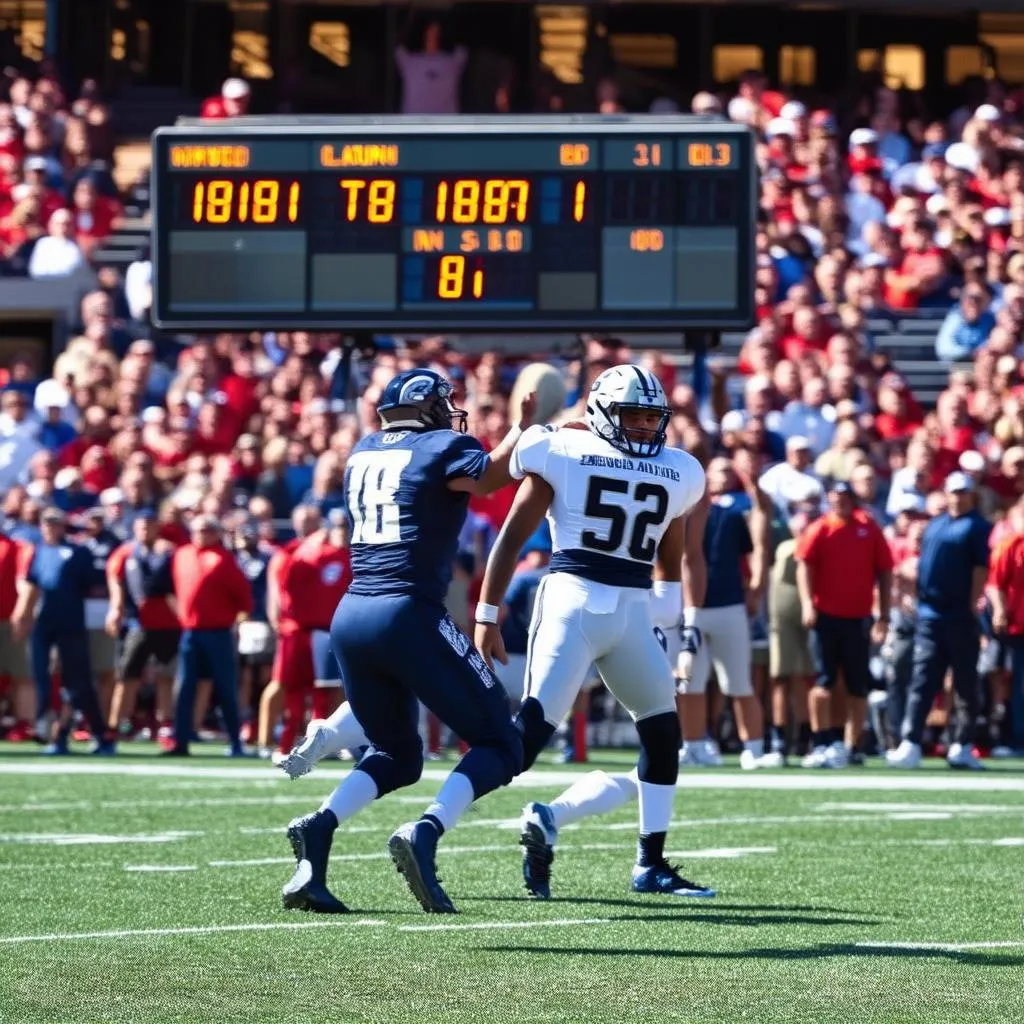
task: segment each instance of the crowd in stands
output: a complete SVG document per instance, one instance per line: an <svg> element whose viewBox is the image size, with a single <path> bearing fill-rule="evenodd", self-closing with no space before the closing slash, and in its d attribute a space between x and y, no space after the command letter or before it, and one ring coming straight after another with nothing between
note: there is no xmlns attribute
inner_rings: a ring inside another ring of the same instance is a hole
<svg viewBox="0 0 1024 1024"><path fill-rule="evenodd" d="M669 442L730 461L744 479L760 479L776 510L775 541L787 536L789 518L833 481L845 481L887 531L899 564L915 557L916 523L943 510L945 478L958 470L971 475L984 513L1000 521L993 538L1024 529L1024 100L996 79L967 83L960 109L924 113L918 100L875 82L841 110L774 89L753 70L725 93L699 92L691 110L749 124L757 133L762 186L757 228L756 321L735 361L711 358L709 387L694 389L675 360L655 351L630 351L615 339L583 339L577 354L550 360L563 372L571 407L603 368L628 360L641 361L661 377L673 406ZM107 530L126 538L139 511L155 510L166 539L183 542L192 516L214 515L228 530L228 543L268 553L290 535L286 524L297 506L314 505L325 515L338 506L346 457L360 436L375 426L375 399L395 371L426 364L450 375L472 432L493 445L508 428L509 397L521 365L549 354L466 356L441 337L418 341L380 336L370 348L353 349L337 334L296 331L177 338L157 335L148 324L152 268L142 252L125 274L100 265L64 349L50 368L21 353L7 359L0 402L0 529L15 540L36 543L42 511L53 504L83 523L99 507ZM109 110L88 81L72 102L54 77L8 80L0 114L0 238L3 274L42 277L75 273L119 222L124 200L114 184ZM877 323L937 310L934 351L950 375L934 409L924 407L875 338ZM458 78L465 59L427 31L425 51L398 53L409 112L457 112ZM465 623L489 544L512 502L509 494L473 503L452 597ZM232 78L202 108L208 118L247 112L250 88ZM986 711L990 726L1001 720L1008 699L1004 675L994 672ZM612 79L595 92L594 110L623 109ZM985 734L983 746L1006 745L1008 737ZM676 105L664 99L653 109L669 115Z"/></svg>

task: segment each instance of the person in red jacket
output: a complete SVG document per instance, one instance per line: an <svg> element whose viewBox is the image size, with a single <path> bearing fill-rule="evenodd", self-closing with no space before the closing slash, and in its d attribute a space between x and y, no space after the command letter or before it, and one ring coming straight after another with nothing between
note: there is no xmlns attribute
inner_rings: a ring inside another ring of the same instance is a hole
<svg viewBox="0 0 1024 1024"><path fill-rule="evenodd" d="M279 744L282 757L287 755L303 725L308 697L312 696L313 719L325 720L340 703L341 676L331 650L329 630L334 613L351 580L351 568L346 525L333 525L308 536L293 550L278 581L281 608L288 608L297 631L286 638L290 643L301 647L302 657L293 660L290 672L277 675L285 691L284 725Z"/></svg>
<svg viewBox="0 0 1024 1024"><path fill-rule="evenodd" d="M137 514L132 525L133 538L114 550L107 561L106 570L110 601L105 630L118 642L118 677L112 696L108 725L115 730L132 719L143 674L151 658L156 664L156 717L159 725L158 738L169 739L173 702L171 698L173 673L181 637L180 625L174 606L171 567L174 545L159 537L160 525L154 512L145 508Z"/></svg>
<svg viewBox="0 0 1024 1024"><path fill-rule="evenodd" d="M26 644L15 639L11 627L11 619L17 603L17 583L26 571L31 560L32 549L0 532L0 674L6 676L12 688L12 700L15 724L6 737L9 741L24 741L32 738L34 721L47 709L36 709L36 698Z"/></svg>
<svg viewBox="0 0 1024 1024"><path fill-rule="evenodd" d="M1017 756L1024 756L1024 534L1014 533L1005 538L992 552L987 590L992 606L992 623L994 635L1005 640L1010 652L1011 675L1010 714L1011 746Z"/></svg>
<svg viewBox="0 0 1024 1024"><path fill-rule="evenodd" d="M282 693L305 684L295 682L308 677L312 683L312 654L308 644L302 640L300 628L295 618L290 594L282 591L281 585L289 570L291 557L296 548L308 537L321 527L319 510L315 506L301 505L293 510L291 521L296 536L279 548L270 559L267 570L267 615L271 628L277 635L277 643L270 681L260 696L258 728L257 733L261 757L271 756L270 748L272 727L279 715Z"/></svg>
<svg viewBox="0 0 1024 1024"><path fill-rule="evenodd" d="M253 601L250 585L233 555L221 542L221 529L218 520L211 516L196 516L191 527L192 542L177 550L172 561L172 576L182 633L179 648L179 684L175 708L175 742L168 754L180 756L188 755L195 698L199 679L211 679L218 697L230 743L230 756L245 756L239 735L240 729L233 625L252 611Z"/></svg>

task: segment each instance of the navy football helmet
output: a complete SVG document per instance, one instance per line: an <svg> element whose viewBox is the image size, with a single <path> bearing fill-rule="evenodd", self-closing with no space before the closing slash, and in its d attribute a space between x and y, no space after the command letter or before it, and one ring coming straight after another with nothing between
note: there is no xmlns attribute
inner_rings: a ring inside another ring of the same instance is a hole
<svg viewBox="0 0 1024 1024"><path fill-rule="evenodd" d="M430 369L412 369L400 373L391 380L382 393L377 409L384 429L449 429L464 433L466 429L467 412L455 407L451 399L453 392L452 385L444 376Z"/></svg>

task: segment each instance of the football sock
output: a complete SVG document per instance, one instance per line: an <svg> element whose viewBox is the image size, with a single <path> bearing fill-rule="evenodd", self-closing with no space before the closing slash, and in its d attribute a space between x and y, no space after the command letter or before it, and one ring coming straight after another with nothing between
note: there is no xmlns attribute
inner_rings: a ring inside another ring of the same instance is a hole
<svg viewBox="0 0 1024 1024"><path fill-rule="evenodd" d="M675 785L664 785L642 781L639 783L640 831L641 835L667 832L672 815L675 790Z"/></svg>
<svg viewBox="0 0 1024 1024"><path fill-rule="evenodd" d="M366 737L353 712L349 703L345 700L325 721L322 727L329 735L329 741L323 756L326 757L346 749L355 749L367 744Z"/></svg>
<svg viewBox="0 0 1024 1024"><path fill-rule="evenodd" d="M366 772L356 769L351 772L337 787L321 806L321 810L331 810L339 823L351 818L377 798L379 792L377 784Z"/></svg>
<svg viewBox="0 0 1024 1024"><path fill-rule="evenodd" d="M744 750L750 753L755 757L758 758L762 756L764 752L764 745L763 738L759 738L744 742Z"/></svg>
<svg viewBox="0 0 1024 1024"><path fill-rule="evenodd" d="M635 775L609 774L602 771L596 771L587 774L556 798L549 806L558 829L590 816L610 813L638 795L638 785Z"/></svg>
<svg viewBox="0 0 1024 1024"><path fill-rule="evenodd" d="M830 730L827 742L831 745L837 743L842 743L844 739L844 731L843 727L835 727Z"/></svg>
<svg viewBox="0 0 1024 1024"><path fill-rule="evenodd" d="M640 866L649 867L662 863L664 859L664 848L666 833L661 832L641 834L638 841L637 862Z"/></svg>
<svg viewBox="0 0 1024 1024"><path fill-rule="evenodd" d="M787 753L787 749L785 729L779 726L773 725L771 728L771 751L784 754Z"/></svg>
<svg viewBox="0 0 1024 1024"><path fill-rule="evenodd" d="M823 730L821 731L812 731L811 738L812 746L816 748L820 746L826 746L829 742L829 730Z"/></svg>
<svg viewBox="0 0 1024 1024"><path fill-rule="evenodd" d="M435 819L441 826L443 831L450 831L456 824L475 798L473 785L468 776L458 771L453 771L445 781L434 802L428 807L423 816Z"/></svg>

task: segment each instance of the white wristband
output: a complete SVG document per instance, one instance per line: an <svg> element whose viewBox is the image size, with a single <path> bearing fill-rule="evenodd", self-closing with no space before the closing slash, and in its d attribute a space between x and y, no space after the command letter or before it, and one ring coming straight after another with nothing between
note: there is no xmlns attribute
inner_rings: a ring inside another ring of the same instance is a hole
<svg viewBox="0 0 1024 1024"><path fill-rule="evenodd" d="M499 611L499 606L482 603L478 603L476 607L475 618L476 623L485 624L497 624Z"/></svg>
<svg viewBox="0 0 1024 1024"><path fill-rule="evenodd" d="M682 604L682 594L681 583L677 581L670 582L662 580L653 581L651 608L652 618L655 625L664 628L678 625Z"/></svg>

